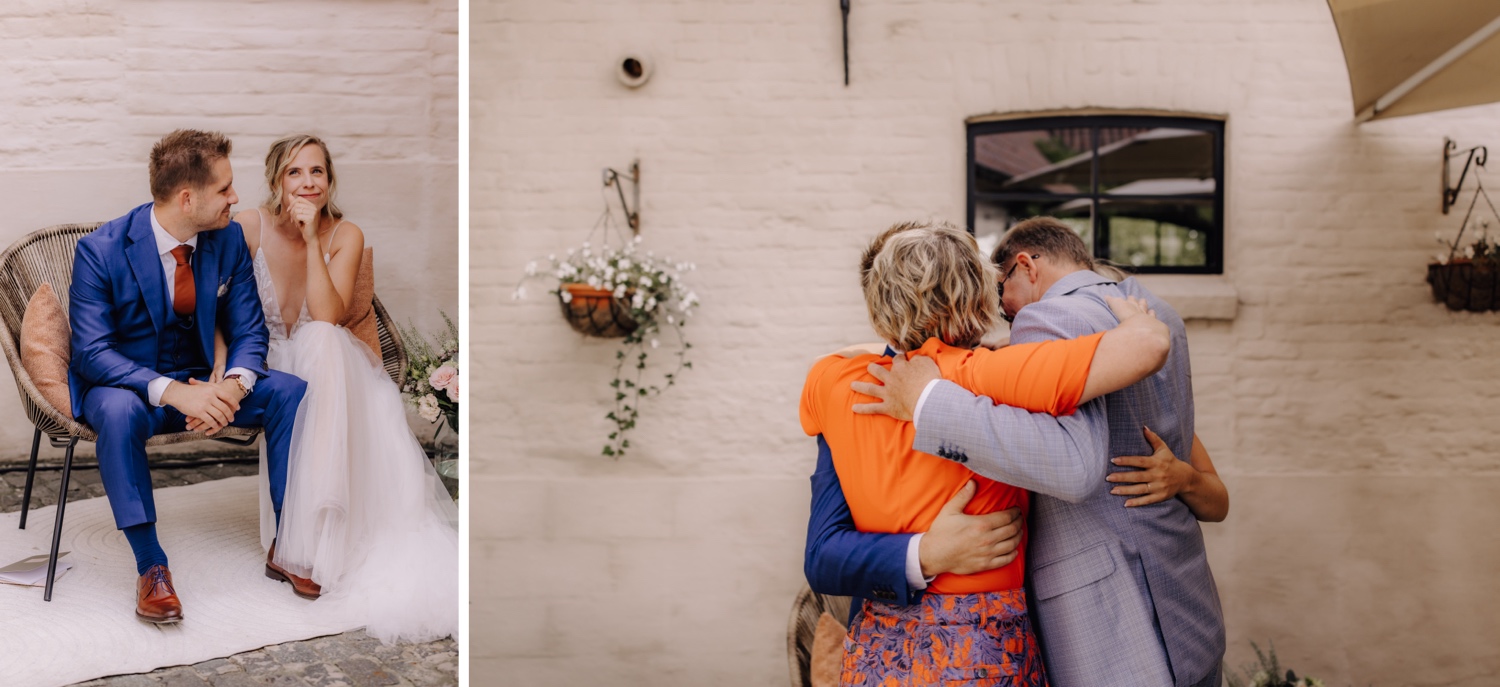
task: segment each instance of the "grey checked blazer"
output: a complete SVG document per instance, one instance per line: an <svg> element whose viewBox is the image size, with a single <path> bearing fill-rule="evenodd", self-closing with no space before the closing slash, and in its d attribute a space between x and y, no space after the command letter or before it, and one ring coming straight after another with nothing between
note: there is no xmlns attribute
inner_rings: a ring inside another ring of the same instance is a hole
<svg viewBox="0 0 1500 687"><path fill-rule="evenodd" d="M1119 284L1086 270L1061 278L1039 301L1020 310L1011 329L1012 343L1076 337L1110 329L1118 323L1102 297L1129 295L1145 298L1171 332L1172 348L1163 370L1139 383L1081 406L1073 415L1057 418L997 405L945 380L933 387L919 413L915 450L964 461L967 467L984 476L1034 491L1027 559L1031 603L1051 684L1056 687L1193 685L1218 668L1226 648L1222 613L1197 520L1180 499L1127 510L1124 497L1110 495L1106 472L1119 469L1108 462L1111 457L1152 453L1140 430L1144 424L1160 435L1181 460L1190 455L1194 432L1194 410L1186 334L1183 322L1174 310L1130 278Z"/></svg>

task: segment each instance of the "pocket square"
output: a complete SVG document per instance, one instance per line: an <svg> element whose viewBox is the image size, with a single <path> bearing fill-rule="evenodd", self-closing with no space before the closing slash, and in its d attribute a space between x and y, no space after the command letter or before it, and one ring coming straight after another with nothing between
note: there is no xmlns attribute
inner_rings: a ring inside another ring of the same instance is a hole
<svg viewBox="0 0 1500 687"><path fill-rule="evenodd" d="M221 297L225 296L228 292L229 288L229 282L225 282L220 284L217 293L217 297Z"/></svg>

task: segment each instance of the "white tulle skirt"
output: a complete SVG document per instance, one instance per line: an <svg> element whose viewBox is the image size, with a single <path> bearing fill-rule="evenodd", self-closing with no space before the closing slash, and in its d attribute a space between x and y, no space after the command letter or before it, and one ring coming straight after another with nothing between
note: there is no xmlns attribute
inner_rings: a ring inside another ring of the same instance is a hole
<svg viewBox="0 0 1500 687"><path fill-rule="evenodd" d="M384 641L427 641L449 635L457 637L459 604L457 509L408 426L400 393L369 349L344 329L320 321L299 325L291 339L273 339L267 356L270 367L305 379L308 388L299 409L290 445L288 479L278 534L267 488L264 440L261 449L261 539L266 550L276 538L275 562L290 572L317 581L324 595L315 602L329 613L365 624L367 633Z"/></svg>

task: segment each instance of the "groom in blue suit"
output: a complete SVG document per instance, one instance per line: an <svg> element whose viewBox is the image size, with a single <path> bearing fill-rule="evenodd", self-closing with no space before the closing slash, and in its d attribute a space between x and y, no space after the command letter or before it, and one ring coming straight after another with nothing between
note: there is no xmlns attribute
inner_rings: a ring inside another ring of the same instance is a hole
<svg viewBox="0 0 1500 687"><path fill-rule="evenodd" d="M240 226L230 221L230 207L237 202L229 159L231 141L217 133L178 129L152 148L149 171L153 201L101 226L78 242L70 291L71 356L69 378L73 414L98 432L97 453L101 476L116 523L128 540L138 563L137 617L160 625L184 618L155 529L156 516L145 443L154 434L192 429L215 433L227 425L265 427L271 498L279 517L286 482L289 441L305 383L296 377L268 370L265 361L268 337L251 261ZM212 383L215 329L222 331L228 347L225 379Z"/></svg>

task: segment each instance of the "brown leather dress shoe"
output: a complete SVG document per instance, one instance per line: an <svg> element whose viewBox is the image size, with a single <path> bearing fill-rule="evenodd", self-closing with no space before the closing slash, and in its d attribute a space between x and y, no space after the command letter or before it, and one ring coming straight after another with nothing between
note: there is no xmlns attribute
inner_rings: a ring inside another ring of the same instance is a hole
<svg viewBox="0 0 1500 687"><path fill-rule="evenodd" d="M136 613L139 618L157 624L171 624L183 620L182 606L173 586L170 573L166 566L154 565L139 577L137 587L137 606Z"/></svg>
<svg viewBox="0 0 1500 687"><path fill-rule="evenodd" d="M306 599L318 599L321 593L320 585L309 579L295 575L278 566L273 562L275 547L274 541L266 559L265 573L268 578L290 583L296 595Z"/></svg>

